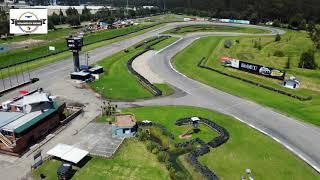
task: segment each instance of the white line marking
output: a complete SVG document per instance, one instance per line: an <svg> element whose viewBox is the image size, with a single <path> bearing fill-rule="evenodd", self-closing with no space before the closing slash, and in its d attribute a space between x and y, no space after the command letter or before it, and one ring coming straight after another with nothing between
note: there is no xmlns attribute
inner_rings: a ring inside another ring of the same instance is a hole
<svg viewBox="0 0 320 180"><path fill-rule="evenodd" d="M305 158L302 154L294 150L291 146L284 142L283 142L278 138L273 136L269 133L263 130L248 122L244 121L236 116L232 115L230 115L241 122L246 124L253 128L270 137L276 141L281 144L290 151L297 155L297 156L308 164L313 168L319 173L320 173L320 167L318 167L318 166L313 163L315 162L311 162Z"/></svg>

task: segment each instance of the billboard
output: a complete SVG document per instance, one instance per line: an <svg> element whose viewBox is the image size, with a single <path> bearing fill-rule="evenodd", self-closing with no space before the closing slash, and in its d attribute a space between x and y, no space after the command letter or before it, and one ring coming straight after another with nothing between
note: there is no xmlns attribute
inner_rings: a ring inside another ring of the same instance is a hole
<svg viewBox="0 0 320 180"><path fill-rule="evenodd" d="M47 9L10 9L10 34L47 34L48 30L48 27L47 23L48 19L47 14Z"/></svg>
<svg viewBox="0 0 320 180"><path fill-rule="evenodd" d="M228 19L221 19L218 21L225 23L231 23L246 24L250 24L250 21L246 20L242 20Z"/></svg>
<svg viewBox="0 0 320 180"><path fill-rule="evenodd" d="M270 67L263 66L255 64L242 61L228 57L223 56L220 59L223 63L224 66L231 67L244 71L251 73L260 75L275 79L284 80L285 75L285 71L277 69Z"/></svg>

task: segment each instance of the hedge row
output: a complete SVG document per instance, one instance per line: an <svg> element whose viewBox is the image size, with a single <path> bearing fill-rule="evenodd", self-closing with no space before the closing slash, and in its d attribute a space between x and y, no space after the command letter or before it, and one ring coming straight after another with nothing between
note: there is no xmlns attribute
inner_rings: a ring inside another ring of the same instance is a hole
<svg viewBox="0 0 320 180"><path fill-rule="evenodd" d="M140 29L135 30L128 33L123 34L114 36L113 37L103 38L93 42L84 44L84 46L90 45L96 43L108 40L111 40L120 37L124 36L144 30L161 24L163 23L156 23L158 24L149 25L144 27ZM3 69L11 67L22 64L30 62L44 58L61 53L68 51L67 46L66 49L59 51L58 51L41 56L34 58L28 59L24 61L6 66L2 67L0 67L0 70Z"/></svg>
<svg viewBox="0 0 320 180"><path fill-rule="evenodd" d="M210 67L203 65L202 65L205 59L204 56L200 61L197 66L201 68L203 68L209 70L214 71L220 74L237 79L251 84L256 86L261 87L265 89L273 91L278 93L284 95L297 99L301 101L305 101L312 100L312 98L311 96L305 97L300 96L274 88L270 86L269 86L256 82L243 78L229 74L211 67Z"/></svg>
<svg viewBox="0 0 320 180"><path fill-rule="evenodd" d="M206 143L199 138L192 139L192 140L180 143L175 144L175 147L179 147L180 148L189 146L195 143L200 143L201 147L189 153L187 157L189 162L203 175L206 179L215 180L219 179L208 167L203 165L198 161L198 157L210 152L210 147L215 148L227 142L230 136L229 135L228 131L224 128L213 122L207 119L203 118L198 118L201 120L198 122L208 126L219 133L219 136L211 140L210 142ZM193 123L191 119L191 117L187 118L185 118L177 120L175 124L179 126L184 125L191 124Z"/></svg>
<svg viewBox="0 0 320 180"><path fill-rule="evenodd" d="M149 126L153 126L157 127L161 130L162 134L166 135L167 136L171 139L174 139L174 135L170 132L162 125L161 124L152 122L148 123L141 122L137 122L138 127L140 126L144 127Z"/></svg>

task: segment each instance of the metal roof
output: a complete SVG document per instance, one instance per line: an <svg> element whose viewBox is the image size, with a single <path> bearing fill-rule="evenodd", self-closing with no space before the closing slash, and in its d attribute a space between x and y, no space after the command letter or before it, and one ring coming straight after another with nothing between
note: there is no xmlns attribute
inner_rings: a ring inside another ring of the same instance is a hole
<svg viewBox="0 0 320 180"><path fill-rule="evenodd" d="M0 112L0 127L1 129L4 125L5 126L10 123L18 119L24 115L23 113L17 112Z"/></svg>
<svg viewBox="0 0 320 180"><path fill-rule="evenodd" d="M54 102L53 105L54 106L50 109L49 109L41 114L26 122L20 126L15 129L14 130L15 133L20 133L26 130L35 124L45 119L45 117L46 117L50 115L55 112L56 112L60 105L56 102Z"/></svg>
<svg viewBox="0 0 320 180"><path fill-rule="evenodd" d="M83 158L89 154L89 152L72 146L64 144L58 144L53 148L51 149L46 153L52 156L58 157L64 160L71 162L76 163L80 162Z"/></svg>
<svg viewBox="0 0 320 180"><path fill-rule="evenodd" d="M9 112L3 113L5 112L0 112L0 128L4 130L16 132L14 133L20 133L26 130L37 123L43 120L48 116L55 112L56 112L60 105L56 102L54 102L52 108L45 110L44 112L38 111L33 112L25 114L21 113ZM7 117L6 119L4 118L1 117Z"/></svg>

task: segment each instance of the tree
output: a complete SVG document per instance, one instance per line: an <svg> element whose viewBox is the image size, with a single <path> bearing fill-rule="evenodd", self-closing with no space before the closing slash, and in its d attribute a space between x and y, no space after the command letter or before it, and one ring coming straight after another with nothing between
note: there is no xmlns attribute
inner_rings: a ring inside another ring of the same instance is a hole
<svg viewBox="0 0 320 180"><path fill-rule="evenodd" d="M57 25L60 24L60 19L59 15L57 15L54 11L51 16L48 17L48 18L51 22L53 25Z"/></svg>
<svg viewBox="0 0 320 180"><path fill-rule="evenodd" d="M288 57L285 68L288 69L290 69L291 63L291 57Z"/></svg>
<svg viewBox="0 0 320 180"><path fill-rule="evenodd" d="M90 13L90 9L89 9L85 6L83 10L82 9L81 20L83 21L87 21L91 20L92 16L91 11Z"/></svg>
<svg viewBox="0 0 320 180"><path fill-rule="evenodd" d="M77 10L75 8L69 7L66 11L66 15L68 16L77 15L79 14Z"/></svg>
<svg viewBox="0 0 320 180"><path fill-rule="evenodd" d="M61 9L59 11L59 24L64 24L66 21L66 19Z"/></svg>
<svg viewBox="0 0 320 180"><path fill-rule="evenodd" d="M52 16L49 16L48 19L48 29L54 30L55 28Z"/></svg>
<svg viewBox="0 0 320 180"><path fill-rule="evenodd" d="M281 37L278 33L275 38L275 42L277 42L281 41Z"/></svg>
<svg viewBox="0 0 320 180"><path fill-rule="evenodd" d="M309 50L309 51L302 53L300 58L299 67L300 68L312 69L316 69L317 67L317 65L315 61L315 52L313 50Z"/></svg>
<svg viewBox="0 0 320 180"><path fill-rule="evenodd" d="M310 27L308 27L308 30L309 36L313 42L315 47L317 48L315 49L320 49L320 27L318 27L314 25L310 25Z"/></svg>
<svg viewBox="0 0 320 180"><path fill-rule="evenodd" d="M289 24L289 28L294 29L305 29L306 27L306 22L303 16L303 14L299 13L295 15L290 18Z"/></svg>
<svg viewBox="0 0 320 180"><path fill-rule="evenodd" d="M281 22L277 19L273 21L272 26L276 27L280 27L281 26Z"/></svg>
<svg viewBox="0 0 320 180"><path fill-rule="evenodd" d="M81 24L80 19L78 15L71 15L67 17L67 23L71 26L79 26Z"/></svg>
<svg viewBox="0 0 320 180"><path fill-rule="evenodd" d="M5 11L0 11L0 35L5 35L9 34L9 20L7 15Z"/></svg>

